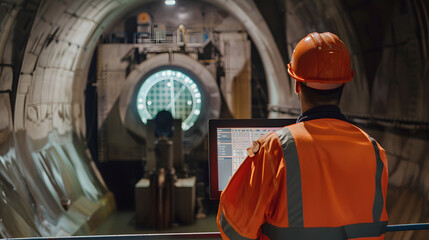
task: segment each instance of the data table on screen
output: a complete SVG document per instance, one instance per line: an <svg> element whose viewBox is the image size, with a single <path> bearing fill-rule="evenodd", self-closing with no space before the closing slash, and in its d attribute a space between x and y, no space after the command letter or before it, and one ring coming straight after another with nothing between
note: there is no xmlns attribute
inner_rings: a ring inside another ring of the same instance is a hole
<svg viewBox="0 0 429 240"><path fill-rule="evenodd" d="M218 160L219 176L219 190L223 190L233 175L237 170L246 158L248 154L246 149L252 146L252 141L257 141L259 138L276 130L280 128L267 128L253 127L251 128L218 128L217 131Z"/></svg>

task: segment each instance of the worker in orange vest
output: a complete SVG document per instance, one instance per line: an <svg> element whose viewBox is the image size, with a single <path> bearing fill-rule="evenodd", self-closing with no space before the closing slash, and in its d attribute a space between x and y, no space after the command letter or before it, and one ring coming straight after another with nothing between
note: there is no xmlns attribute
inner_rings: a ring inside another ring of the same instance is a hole
<svg viewBox="0 0 429 240"><path fill-rule="evenodd" d="M343 42L335 34L327 33L311 33L298 43L288 66L288 73L295 80L295 90L301 101L302 114L295 124L285 127L259 139L248 150L249 155L238 169L221 195L217 219L219 228L223 239L275 239L308 240L337 240L354 239L365 240L384 239L388 217L386 210L386 196L388 177L387 159L383 148L365 132L347 121L338 106L344 84L352 80L354 74L351 68L349 52Z"/></svg>

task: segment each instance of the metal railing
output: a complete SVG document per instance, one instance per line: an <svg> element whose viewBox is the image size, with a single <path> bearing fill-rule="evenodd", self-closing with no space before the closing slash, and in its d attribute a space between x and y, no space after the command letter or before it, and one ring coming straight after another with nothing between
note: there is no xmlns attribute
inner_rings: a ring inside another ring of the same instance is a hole
<svg viewBox="0 0 429 240"><path fill-rule="evenodd" d="M207 37L202 29L187 29L187 32L180 36L177 35L178 33L174 31L172 32L162 31L152 32L154 33L146 32L134 32L129 35L132 35L132 39L128 39L129 33L125 32L115 32L103 34L101 38L103 43L107 44L112 43L121 43L125 44L129 43L136 44L171 44L183 46L185 44L191 47L199 47L203 46L205 41Z"/></svg>
<svg viewBox="0 0 429 240"><path fill-rule="evenodd" d="M102 235L80 236L49 237L25 238L12 238L18 240L20 239L25 240L35 240L50 239L73 240L89 239L104 240L117 240L121 239L132 240L141 240L151 239L160 240L183 239L194 239L192 240L202 239L206 240L211 239L221 239L221 236L219 232L203 232L199 233L175 233L153 234L137 234L115 235ZM416 223L414 224L403 224L387 225L387 232L402 231L425 230L429 230L429 223Z"/></svg>
<svg viewBox="0 0 429 240"><path fill-rule="evenodd" d="M102 235L80 236L76 236L54 237L48 237L26 238L12 238L15 240L35 240L50 239L73 240L93 239L100 240L120 240L124 239L129 240L145 240L150 239L159 240L182 239L194 239L192 240L202 239L206 240L211 239L215 239L217 240L222 238L219 232L205 232L203 233L173 233L151 234L136 234L114 235Z"/></svg>
<svg viewBox="0 0 429 240"><path fill-rule="evenodd" d="M423 230L429 230L429 223L415 223L413 224L402 224L388 225L387 227L387 231L389 232L400 231L404 231Z"/></svg>

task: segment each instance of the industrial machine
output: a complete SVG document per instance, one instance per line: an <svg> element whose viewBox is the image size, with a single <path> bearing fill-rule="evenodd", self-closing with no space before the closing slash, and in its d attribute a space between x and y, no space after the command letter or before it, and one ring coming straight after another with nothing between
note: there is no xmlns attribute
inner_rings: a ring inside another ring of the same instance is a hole
<svg viewBox="0 0 429 240"><path fill-rule="evenodd" d="M148 120L147 154L148 154L146 178L142 178L135 186L136 208L136 220L137 224L148 224L157 229L162 229L167 228L177 223L188 224L194 222L195 196L195 189L196 177L187 177L183 169L183 134L181 121L173 119L171 112L161 109L153 120ZM177 176L176 171L180 172L182 177Z"/></svg>

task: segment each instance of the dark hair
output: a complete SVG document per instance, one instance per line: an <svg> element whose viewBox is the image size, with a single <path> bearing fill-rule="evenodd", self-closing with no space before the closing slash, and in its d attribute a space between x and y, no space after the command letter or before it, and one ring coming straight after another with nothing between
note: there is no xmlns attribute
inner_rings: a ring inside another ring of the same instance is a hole
<svg viewBox="0 0 429 240"><path fill-rule="evenodd" d="M321 90L312 88L301 82L300 83L301 89L303 96L307 102L309 104L314 106L321 105L331 105L333 104L338 105L341 98L342 93L344 85L344 84L341 86L337 88L328 90Z"/></svg>

